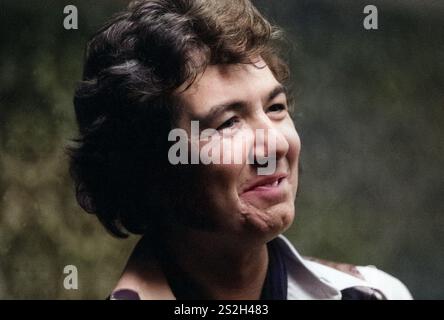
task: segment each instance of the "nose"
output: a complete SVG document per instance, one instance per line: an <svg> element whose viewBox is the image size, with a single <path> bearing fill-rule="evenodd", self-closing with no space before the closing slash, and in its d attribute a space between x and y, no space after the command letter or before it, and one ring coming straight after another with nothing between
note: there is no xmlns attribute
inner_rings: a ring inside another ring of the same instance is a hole
<svg viewBox="0 0 444 320"><path fill-rule="evenodd" d="M278 161L286 156L289 150L289 144L278 124L274 123L264 112L264 116L255 123L257 124L253 127L254 141L254 145L252 149L251 160L251 164L259 169L260 168L269 168L266 171L262 170L263 174L274 174L275 169L277 166Z"/></svg>

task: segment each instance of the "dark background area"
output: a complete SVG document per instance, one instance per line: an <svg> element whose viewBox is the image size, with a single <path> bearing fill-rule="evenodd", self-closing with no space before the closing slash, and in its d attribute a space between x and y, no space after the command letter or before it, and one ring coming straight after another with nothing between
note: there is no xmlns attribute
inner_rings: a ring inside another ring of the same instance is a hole
<svg viewBox="0 0 444 320"><path fill-rule="evenodd" d="M398 277L409 287L415 298L444 299L443 283L444 249L444 180L442 176L444 157L444 1L350 1L292 0L254 1L267 17L284 28L293 46L290 56L296 97L295 122L303 143L302 158L303 171L295 224L286 234L303 254L362 265L373 265ZM83 52L86 41L108 17L125 6L126 1L19 1L5 0L0 6L0 298L36 298L101 299L107 296L117 280L136 238L117 240L106 233L95 218L83 212L76 204L63 147L76 135L72 101L73 90L81 75ZM363 29L363 7L372 3L379 8L379 30ZM79 15L79 30L63 29L63 7L69 4L77 5ZM64 265L76 265L79 273L79 290L63 289Z"/></svg>

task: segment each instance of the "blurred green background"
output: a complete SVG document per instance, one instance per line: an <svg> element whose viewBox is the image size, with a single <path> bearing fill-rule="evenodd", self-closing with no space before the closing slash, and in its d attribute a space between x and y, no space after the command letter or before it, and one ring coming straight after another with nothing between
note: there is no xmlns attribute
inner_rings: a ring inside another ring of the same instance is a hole
<svg viewBox="0 0 444 320"><path fill-rule="evenodd" d="M291 62L296 93L295 122L303 142L301 192L297 202L297 219L287 235L303 254L363 265L372 264L400 278L411 290L416 299L444 299L444 181L443 177L444 147L444 1L382 0L369 2L363 1L280 0L274 1L254 1L272 21L284 27L292 43ZM47 0L43 1L2 0L0 8L0 299L43 299L104 299L115 284L136 239L118 240L107 234L94 217L83 212L76 204L72 184L68 174L64 147L76 133L72 102L73 89L81 76L83 52L86 41L111 14L125 7L127 1L73 1ZM363 28L363 9L366 4L378 5L379 13L379 30L368 31ZM69 4L77 5L79 15L79 30L63 29L63 8ZM79 290L63 289L64 265L76 265L79 273Z"/></svg>

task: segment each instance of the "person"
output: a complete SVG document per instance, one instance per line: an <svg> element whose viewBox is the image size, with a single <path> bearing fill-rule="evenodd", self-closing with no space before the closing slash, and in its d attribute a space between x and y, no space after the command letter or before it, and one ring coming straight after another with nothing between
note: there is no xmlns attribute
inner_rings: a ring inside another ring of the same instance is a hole
<svg viewBox="0 0 444 320"><path fill-rule="evenodd" d="M291 116L292 104L289 68L281 54L285 44L282 31L268 22L248 0L147 0L132 2L125 11L116 16L93 36L87 46L83 77L76 90L74 100L79 136L71 150L70 170L75 182L78 202L87 212L94 213L109 232L118 237L142 235L109 299L260 299L269 300L314 299L411 299L409 291L399 280L373 267L353 266L302 257L282 234L293 223L298 185L301 143Z"/></svg>

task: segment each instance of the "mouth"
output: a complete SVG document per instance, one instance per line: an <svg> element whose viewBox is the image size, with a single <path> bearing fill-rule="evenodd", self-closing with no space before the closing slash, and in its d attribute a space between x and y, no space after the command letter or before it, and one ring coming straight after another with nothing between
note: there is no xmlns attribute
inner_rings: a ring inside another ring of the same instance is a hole
<svg viewBox="0 0 444 320"><path fill-rule="evenodd" d="M243 190L240 195L242 198L251 199L258 199L272 201L274 202L283 200L285 196L286 190L287 180L288 174L276 174L276 175L258 178L254 180L246 186Z"/></svg>
<svg viewBox="0 0 444 320"><path fill-rule="evenodd" d="M254 180L248 184L247 185L242 192L242 194L253 191L263 189L271 188L275 188L279 186L288 175L283 173L281 174L277 174L270 176L262 177Z"/></svg>

